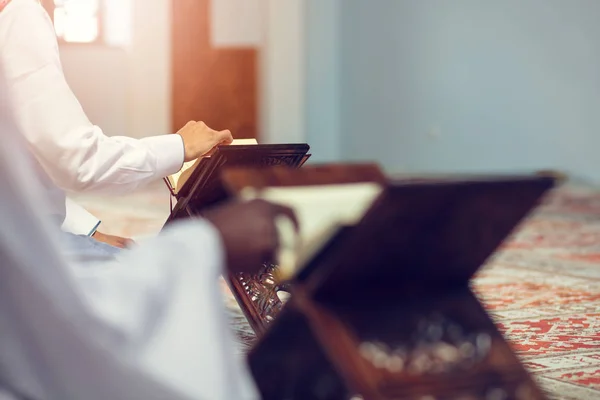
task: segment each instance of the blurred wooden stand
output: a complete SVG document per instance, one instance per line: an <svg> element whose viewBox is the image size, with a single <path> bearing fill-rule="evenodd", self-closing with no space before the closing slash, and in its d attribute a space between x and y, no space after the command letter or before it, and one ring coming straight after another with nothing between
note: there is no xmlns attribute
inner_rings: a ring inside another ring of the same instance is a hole
<svg viewBox="0 0 600 400"><path fill-rule="evenodd" d="M291 281L283 285L274 279L275 265L266 266L258 275L239 274L227 276L233 293L259 338L248 355L251 370L263 399L318 400L349 399L415 399L540 400L545 398L509 346L469 287L471 278L554 184L554 178L542 176L510 177L472 177L414 178L392 181L374 164L308 166L298 169L306 159L306 151L296 149L276 168L267 161L256 169L241 152L237 167L233 157L224 158L209 172L211 179L197 177L174 211L171 220L201 214L203 209L235 197L245 188L296 187L373 182L382 186L382 192L358 224L342 229ZM278 299L280 290L292 294L285 303Z"/></svg>
<svg viewBox="0 0 600 400"><path fill-rule="evenodd" d="M257 304L243 294L251 286L264 287L251 295L273 292L272 284L257 277L231 278L238 299L261 337L248 355L250 367L264 399L416 399L540 400L546 399L519 361L469 287L473 275L553 185L553 179L545 177L413 179L409 181L387 181L375 166L327 166L293 171L281 168L262 170L237 169L224 171L223 183L233 194L246 187L300 186L367 181L378 181L386 188L359 224L344 230L302 270L286 289L292 296L283 306L273 307L266 296L256 311L247 311Z"/></svg>

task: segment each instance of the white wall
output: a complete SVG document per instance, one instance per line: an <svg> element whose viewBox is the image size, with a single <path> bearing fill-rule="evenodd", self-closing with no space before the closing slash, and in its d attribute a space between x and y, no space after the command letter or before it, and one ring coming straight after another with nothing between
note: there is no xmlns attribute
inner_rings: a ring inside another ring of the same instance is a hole
<svg viewBox="0 0 600 400"><path fill-rule="evenodd" d="M129 66L130 87L131 133L137 137L168 133L172 131L171 114L171 0L135 0L134 13L135 17L134 26L133 45L130 53L131 57Z"/></svg>
<svg viewBox="0 0 600 400"><path fill-rule="evenodd" d="M82 45L65 45L61 47L61 55L66 77L91 120L98 125L109 135L125 135L135 137L142 137L170 132L171 128L170 15L170 0L134 0L133 42L127 49Z"/></svg>
<svg viewBox="0 0 600 400"><path fill-rule="evenodd" d="M305 105L305 119L306 139L310 145L312 154L310 162L331 162L338 161L341 157L340 104L340 63L340 6L344 0L305 0L306 12L305 29L306 35L305 52L305 81L304 85L306 92L304 99Z"/></svg>
<svg viewBox="0 0 600 400"><path fill-rule="evenodd" d="M123 49L106 48L91 46L67 45L60 48L63 67L67 80L91 121L101 127L107 135L121 135L129 132L128 101L128 69L129 57Z"/></svg>
<svg viewBox="0 0 600 400"><path fill-rule="evenodd" d="M260 110L259 118L261 142L266 143L297 143L306 141L305 96L305 62L306 56L305 7L304 0L262 0L264 24L262 37L263 41L260 54L259 76Z"/></svg>
<svg viewBox="0 0 600 400"><path fill-rule="evenodd" d="M210 31L211 45L217 48L254 48L261 45L263 38L263 12L262 0L215 0L210 2Z"/></svg>

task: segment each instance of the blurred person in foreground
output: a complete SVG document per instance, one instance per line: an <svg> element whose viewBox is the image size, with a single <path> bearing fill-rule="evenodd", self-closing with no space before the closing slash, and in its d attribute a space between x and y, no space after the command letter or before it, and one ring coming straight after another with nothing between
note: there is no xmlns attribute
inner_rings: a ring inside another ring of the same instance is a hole
<svg viewBox="0 0 600 400"><path fill-rule="evenodd" d="M38 0L0 0L0 62L5 72L7 99L13 110L12 119L16 130L12 133L22 136L49 199L46 213L52 215L57 226L63 226L65 218L65 192L101 192L107 194L120 194L129 192L147 183L177 172L185 161L189 161L207 154L217 145L230 144L233 140L230 131L214 131L201 122L191 121L175 134L168 134L138 139L121 136L107 137L101 129L90 122L64 77L54 28L51 20ZM99 233L95 235L102 243L91 236L57 231L65 253L75 259L96 258L110 259L119 253L119 248L127 244L128 240Z"/></svg>
<svg viewBox="0 0 600 400"><path fill-rule="evenodd" d="M46 190L41 186L29 162L23 141L13 133L14 127L4 100L5 88L0 80L0 185L0 351L0 398L27 400L102 400L159 399L243 400L259 398L245 363L233 355L234 344L227 322L217 279L226 265L231 272L257 272L250 268L273 258L278 246L274 218L283 215L295 219L289 209L260 201L233 203L211 211L206 219L174 224L160 236L121 254L118 260L94 262L95 268L82 268L59 252L56 232L59 228L38 206L45 201ZM128 268L112 268L117 262Z"/></svg>

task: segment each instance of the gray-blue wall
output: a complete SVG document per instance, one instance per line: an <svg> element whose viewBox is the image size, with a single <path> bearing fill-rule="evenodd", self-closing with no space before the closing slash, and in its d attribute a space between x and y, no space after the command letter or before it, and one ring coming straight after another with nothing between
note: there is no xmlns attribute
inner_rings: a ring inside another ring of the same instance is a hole
<svg viewBox="0 0 600 400"><path fill-rule="evenodd" d="M566 169L578 175L600 179L600 0L343 0L335 3L337 11L331 8L330 0L310 0L307 31L309 60L323 68L325 75L317 75L315 66L308 74L308 112L309 141L317 141L319 149L339 145L343 160L373 159L381 162L391 171L506 171L552 167ZM327 15L318 14L315 6L339 18L339 24L326 25ZM331 46L338 47L327 60L318 61ZM328 112L339 114L327 120ZM333 152L326 155L332 160L337 155ZM320 40L322 33L331 41Z"/></svg>
<svg viewBox="0 0 600 400"><path fill-rule="evenodd" d="M323 162L339 160L341 156L340 129L340 71L339 66L341 46L340 35L341 31L340 22L341 2L346 0L306 0L306 83L306 120L307 140L311 147L312 158L310 162Z"/></svg>

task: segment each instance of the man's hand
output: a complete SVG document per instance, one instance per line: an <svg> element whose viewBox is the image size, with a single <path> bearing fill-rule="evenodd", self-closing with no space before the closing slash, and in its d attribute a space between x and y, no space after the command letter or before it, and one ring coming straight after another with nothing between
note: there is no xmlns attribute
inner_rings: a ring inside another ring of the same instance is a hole
<svg viewBox="0 0 600 400"><path fill-rule="evenodd" d="M91 236L96 240L110 245L115 247L122 248L130 247L132 245L136 243L131 239L110 235L104 234L97 231Z"/></svg>
<svg viewBox="0 0 600 400"><path fill-rule="evenodd" d="M205 214L205 218L213 224L220 232L225 249L227 265L231 272L242 272L255 273L259 271L263 263L274 261L275 255L279 245L279 240L275 222L277 216L288 216L298 228L298 223L292 210L286 207L269 203L263 200L254 200L249 202L231 203L212 210Z"/></svg>
<svg viewBox="0 0 600 400"><path fill-rule="evenodd" d="M217 146L220 145L228 145L232 143L233 139L231 132L229 130L217 131L210 128L203 122L190 121L182 128L177 133L183 138L184 148L184 160L187 162L198 158L207 154Z"/></svg>

